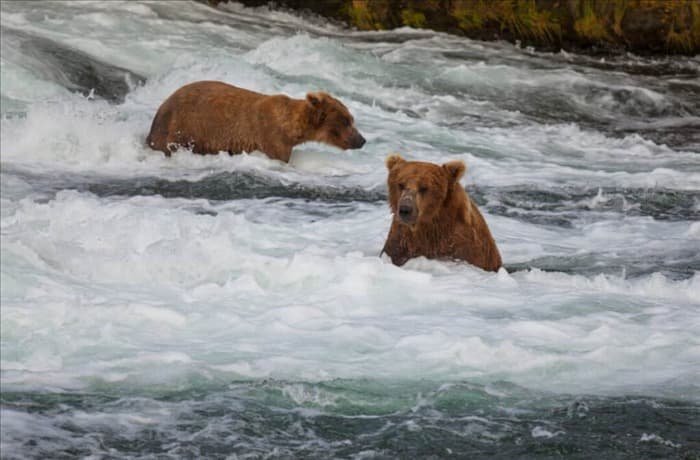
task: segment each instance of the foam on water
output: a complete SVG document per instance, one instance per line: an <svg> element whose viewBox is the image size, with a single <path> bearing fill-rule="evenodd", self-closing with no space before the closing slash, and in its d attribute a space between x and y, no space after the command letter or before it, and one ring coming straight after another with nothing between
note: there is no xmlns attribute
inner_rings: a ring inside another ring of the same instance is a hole
<svg viewBox="0 0 700 460"><path fill-rule="evenodd" d="M96 379L168 384L174 373L193 373L218 378L271 377L293 380L366 377L409 378L417 372L438 379L502 379L555 391L561 387L590 393L632 391L670 381L691 386L700 343L693 333L700 296L700 277L674 282L659 274L632 280L603 275L593 278L536 271L492 274L460 265L416 259L400 269L376 257L390 220L384 204L360 204L349 206L327 205L327 216L310 220L307 211L289 216L290 200L241 201L212 205L207 202L158 198L102 199L74 192L59 192L55 199L43 204L26 198L18 202L3 202L3 336L9 343L3 347L4 382L9 385L61 384L80 388ZM617 227L587 231L575 242L549 240L550 247L532 244L530 257L567 245L581 249L629 231ZM523 230L511 247L508 224L494 218L494 232L504 236L502 247L505 259L522 244ZM150 371L156 363L170 367L168 373ZM39 329L33 340L11 341ZM677 239L689 230L679 224ZM546 382L539 381L542 372L550 375ZM191 212L201 206L211 213Z"/></svg>

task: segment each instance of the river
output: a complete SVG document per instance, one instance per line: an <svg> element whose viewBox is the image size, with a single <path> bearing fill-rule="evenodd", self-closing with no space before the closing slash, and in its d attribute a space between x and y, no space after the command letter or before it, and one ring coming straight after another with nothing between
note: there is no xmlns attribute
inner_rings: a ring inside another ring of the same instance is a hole
<svg viewBox="0 0 700 460"><path fill-rule="evenodd" d="M480 42L423 30L355 32L316 18L230 4L214 9L202 3L165 1L53 2L2 1L1 7L1 415L1 458L352 458L589 459L700 458L700 58L546 53L501 42ZM313 142L296 147L288 165L259 154L198 156L181 149L169 159L143 145L156 109L167 96L186 82L220 80L257 91L303 97L309 91L326 90L347 104L367 142L361 150L343 151ZM392 219L386 200L386 156L396 151L408 159L436 162L464 160L468 168L462 184L482 209L507 268L492 274L462 263L416 259L398 268L379 255Z"/></svg>

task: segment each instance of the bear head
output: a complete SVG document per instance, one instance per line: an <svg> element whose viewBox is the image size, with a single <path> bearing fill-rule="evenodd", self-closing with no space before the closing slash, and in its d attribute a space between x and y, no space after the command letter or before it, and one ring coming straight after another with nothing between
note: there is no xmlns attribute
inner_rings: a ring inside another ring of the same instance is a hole
<svg viewBox="0 0 700 460"><path fill-rule="evenodd" d="M365 139L354 126L354 119L345 105L335 98L324 92L314 92L306 94L306 101L309 106L311 127L314 132L312 135L312 140L325 143L343 149L357 149L362 147L365 143Z"/></svg>
<svg viewBox="0 0 700 460"><path fill-rule="evenodd" d="M455 188L459 187L459 180L467 169L463 161L453 161L440 165L426 162L414 161L406 161L399 154L394 154L387 157L386 164L389 171L387 184L389 195L388 199L394 218L399 223L414 228L422 223L431 221L444 207L448 198Z"/></svg>

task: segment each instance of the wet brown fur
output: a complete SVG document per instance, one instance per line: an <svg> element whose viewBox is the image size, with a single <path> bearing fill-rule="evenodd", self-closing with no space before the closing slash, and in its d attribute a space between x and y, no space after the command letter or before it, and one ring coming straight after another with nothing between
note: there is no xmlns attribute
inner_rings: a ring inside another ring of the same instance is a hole
<svg viewBox="0 0 700 460"><path fill-rule="evenodd" d="M488 271L497 271L502 265L501 257L495 242L483 217L475 204L460 185L459 180L466 170L465 164L460 161L449 162L442 165L415 161L407 161L395 154L387 157L389 202L393 215L391 227L383 250L395 265L402 265L411 258L422 256L433 259L455 259L462 260ZM414 210L410 217L416 221L411 225L403 222L399 215L399 202L408 208L411 203Z"/></svg>
<svg viewBox="0 0 700 460"><path fill-rule="evenodd" d="M233 154L258 150L275 159L288 162L294 146L309 141L323 142L343 149L356 148L365 142L354 126L352 115L342 103L325 92L308 93L305 99L294 99L284 95L266 95L215 81L200 81L183 86L166 99L156 113L146 142L153 149L163 151L168 157L180 146L191 148L192 152L200 154L216 154L223 151Z"/></svg>

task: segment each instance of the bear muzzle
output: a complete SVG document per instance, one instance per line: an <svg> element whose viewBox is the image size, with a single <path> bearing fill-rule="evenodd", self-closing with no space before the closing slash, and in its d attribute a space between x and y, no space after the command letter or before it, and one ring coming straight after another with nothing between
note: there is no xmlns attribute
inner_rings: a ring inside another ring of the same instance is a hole
<svg viewBox="0 0 700 460"><path fill-rule="evenodd" d="M411 226L415 224L417 220L417 213L414 198L410 195L403 195L399 201L399 204L397 210L397 216L400 222L405 224Z"/></svg>
<svg viewBox="0 0 700 460"><path fill-rule="evenodd" d="M353 149L358 149L362 147L365 143L366 141L364 137L356 130L354 130L354 132L351 138L350 139L350 148Z"/></svg>

